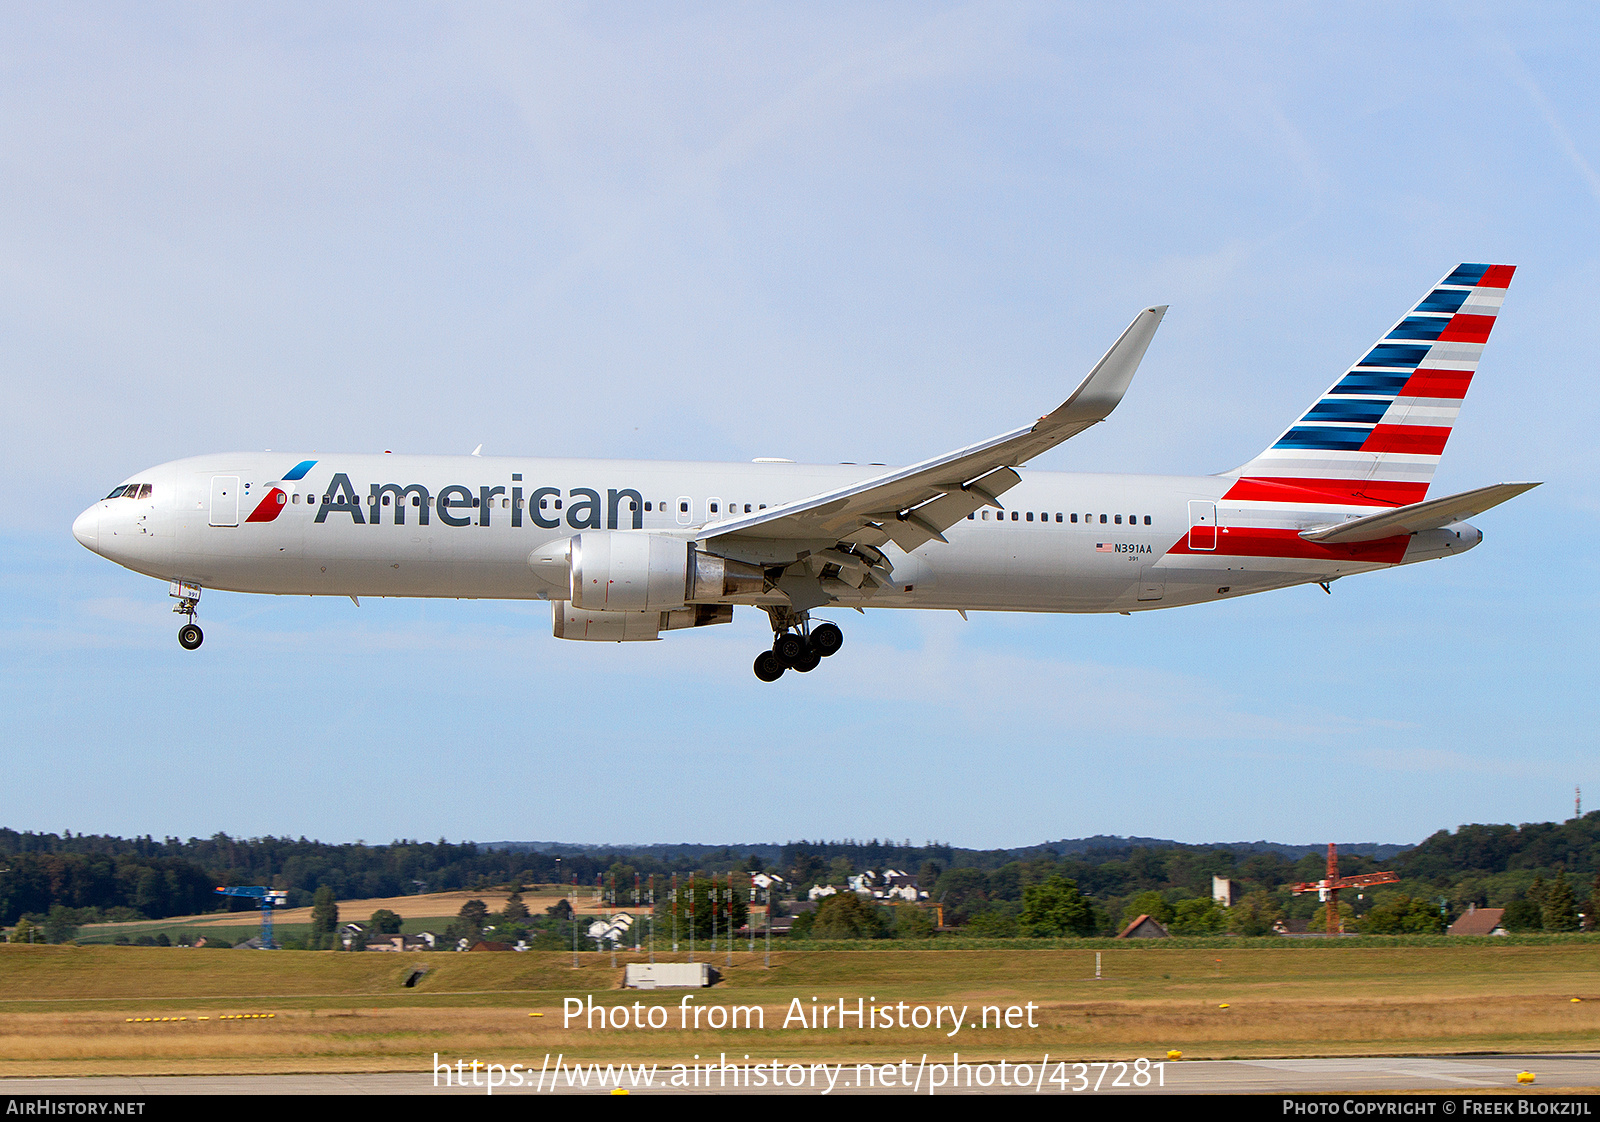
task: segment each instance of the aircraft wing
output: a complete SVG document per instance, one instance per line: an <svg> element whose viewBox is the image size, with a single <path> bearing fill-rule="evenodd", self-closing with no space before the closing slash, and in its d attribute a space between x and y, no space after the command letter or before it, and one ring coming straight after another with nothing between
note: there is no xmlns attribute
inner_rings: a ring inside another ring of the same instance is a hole
<svg viewBox="0 0 1600 1122"><path fill-rule="evenodd" d="M1165 312L1166 305L1144 309L1062 405L1030 426L841 488L706 527L700 539L823 540L849 546L878 547L891 541L907 553L932 540L945 541L942 532L984 505L1001 506L998 496L1021 480L1014 468L1105 419L1121 400Z"/></svg>
<svg viewBox="0 0 1600 1122"><path fill-rule="evenodd" d="M1498 484L1394 509L1328 526L1302 531L1299 536L1311 542L1334 544L1375 540L1442 528L1479 514L1540 485L1534 481Z"/></svg>

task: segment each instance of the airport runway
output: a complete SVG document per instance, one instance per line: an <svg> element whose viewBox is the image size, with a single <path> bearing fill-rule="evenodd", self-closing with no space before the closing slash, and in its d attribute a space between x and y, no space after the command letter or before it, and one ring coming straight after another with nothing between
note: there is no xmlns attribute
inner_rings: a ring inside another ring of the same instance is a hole
<svg viewBox="0 0 1600 1122"><path fill-rule="evenodd" d="M1340 1094L1415 1092L1470 1094L1474 1092L1591 1092L1600 1087L1600 1054L1547 1054L1518 1056L1397 1057L1178 1062L1165 1066L1163 1086L1111 1087L1120 1072L1089 1065L1083 1090L1074 1089L1079 1075L1071 1064L1067 1070L1074 1086L1065 1090L1056 1082L1033 1087L1037 1063L1027 1070L1028 1086L999 1086L999 1072L989 1071L990 1087L938 1086L934 1094L1064 1094L1085 1097L1133 1094ZM377 1073L158 1077L22 1078L0 1080L0 1096L89 1096L123 1098L174 1095L372 1095L487 1094L486 1086L438 1086L430 1073ZM674 1087L665 1085L671 1073L660 1069L649 1087L630 1076L622 1081L629 1093L821 1094L929 1094L930 1068L918 1073L916 1063L887 1073L894 1085L861 1086L853 1063L835 1071L833 1085L809 1069L779 1068L779 1079L804 1080L803 1086L718 1086ZM602 1083L605 1065L596 1070L564 1071L559 1081L545 1077L542 1091L533 1085L495 1087L494 1094L608 1094L615 1083ZM1537 1075L1533 1085L1519 1088L1516 1076L1525 1069Z"/></svg>

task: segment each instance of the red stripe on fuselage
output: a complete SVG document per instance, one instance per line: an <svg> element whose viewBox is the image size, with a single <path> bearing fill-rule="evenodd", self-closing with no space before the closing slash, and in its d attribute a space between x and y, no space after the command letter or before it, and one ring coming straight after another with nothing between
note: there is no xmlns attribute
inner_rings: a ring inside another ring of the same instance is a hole
<svg viewBox="0 0 1600 1122"><path fill-rule="evenodd" d="M1473 373L1469 371L1438 370L1419 368L1407 381L1397 396L1404 397L1448 399L1463 399L1470 385Z"/></svg>
<svg viewBox="0 0 1600 1122"><path fill-rule="evenodd" d="M1428 485L1424 483L1378 480L1346 479L1248 477L1237 479L1220 501L1264 501L1289 503L1387 506L1402 506L1421 501L1426 497Z"/></svg>
<svg viewBox="0 0 1600 1122"><path fill-rule="evenodd" d="M1322 544L1304 540L1295 529L1230 526L1218 531L1216 550L1191 550L1187 534L1167 551L1172 554L1183 554L1305 559L1388 564L1401 562L1410 540L1409 534L1371 541L1342 544Z"/></svg>
<svg viewBox="0 0 1600 1122"><path fill-rule="evenodd" d="M1438 342L1453 342L1486 343L1495 323L1495 316L1489 315L1456 314L1452 318L1438 337Z"/></svg>
<svg viewBox="0 0 1600 1122"><path fill-rule="evenodd" d="M1452 430L1448 427L1377 424L1361 448L1361 452L1437 455L1442 453Z"/></svg>

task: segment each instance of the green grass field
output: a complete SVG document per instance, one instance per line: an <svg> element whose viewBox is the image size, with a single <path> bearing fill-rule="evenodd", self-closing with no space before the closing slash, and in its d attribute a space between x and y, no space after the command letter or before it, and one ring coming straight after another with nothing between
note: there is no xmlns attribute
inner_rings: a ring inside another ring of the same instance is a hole
<svg viewBox="0 0 1600 1122"><path fill-rule="evenodd" d="M1587 1049L1600 1031L1600 942L1584 939L1407 943L1403 940L1189 945L1158 944L966 949L823 949L775 951L770 971L760 953L698 955L725 973L722 984L692 993L691 1006L760 1006L764 1028L680 1029L681 991L621 991L621 964L645 956L584 953L576 970L568 953L410 955L186 950L177 948L0 946L0 1075L220 1072L419 1070L440 1057L538 1065L546 1051L587 1060L684 1062L696 1053L796 1062L890 1060L959 1051L971 1059L1052 1055L1076 1060L1160 1057L1173 1048L1192 1058ZM967 1007L969 1016L1032 1004L1035 1027L893 1028L780 1028L795 997L804 1009L837 1001ZM600 1004L666 1008L664 1029L563 1027L563 998L590 996ZM401 983L415 965L430 971L414 990ZM222 1020L241 1013L275 1013L271 1019ZM134 1017L188 1017L186 1021L128 1022ZM1093 979L1098 948L1104 977Z"/></svg>

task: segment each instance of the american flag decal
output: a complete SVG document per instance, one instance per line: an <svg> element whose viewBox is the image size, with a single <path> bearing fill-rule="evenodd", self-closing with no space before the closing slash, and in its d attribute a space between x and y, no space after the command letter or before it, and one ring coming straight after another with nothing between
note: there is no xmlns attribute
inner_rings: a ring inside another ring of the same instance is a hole
<svg viewBox="0 0 1600 1122"><path fill-rule="evenodd" d="M1096 552L1107 553L1114 552L1114 546L1110 543L1096 543Z"/></svg>

